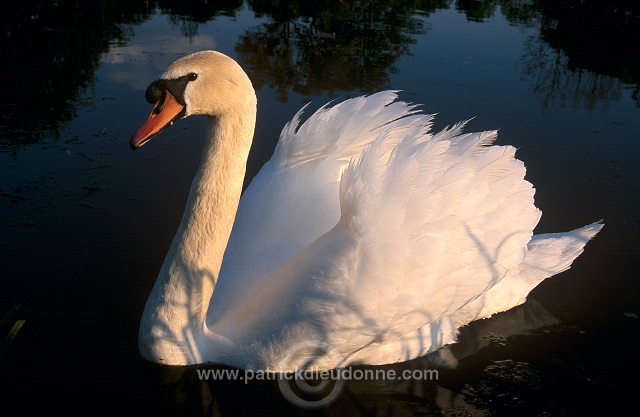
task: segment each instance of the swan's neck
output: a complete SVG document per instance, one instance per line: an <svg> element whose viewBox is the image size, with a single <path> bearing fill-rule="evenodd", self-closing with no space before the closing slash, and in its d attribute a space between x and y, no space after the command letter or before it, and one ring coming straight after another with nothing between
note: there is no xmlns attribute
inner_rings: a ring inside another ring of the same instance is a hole
<svg viewBox="0 0 640 417"><path fill-rule="evenodd" d="M200 167L194 179L179 230L171 247L177 252L168 254L165 264L172 263L177 260L199 270L195 278L200 281L201 274L209 275L215 284L229 236L231 232L243 185L247 159L253 133L255 119L250 123L242 118L210 118Z"/></svg>
<svg viewBox="0 0 640 417"><path fill-rule="evenodd" d="M254 131L256 107L254 95L245 108L231 114L209 119L200 167L193 181L183 217L146 306L140 329L140 349L142 354L150 359L170 363L198 360L197 340L204 330L206 313L217 279L225 249L230 235L242 190L247 158Z"/></svg>

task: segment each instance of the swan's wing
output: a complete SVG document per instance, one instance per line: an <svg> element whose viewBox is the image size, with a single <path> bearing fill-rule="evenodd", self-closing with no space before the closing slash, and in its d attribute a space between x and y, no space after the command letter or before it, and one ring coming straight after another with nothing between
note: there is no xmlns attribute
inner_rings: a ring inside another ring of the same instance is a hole
<svg viewBox="0 0 640 417"><path fill-rule="evenodd" d="M490 146L496 132L461 134L462 124L434 135L428 134L429 121L417 120L396 140L384 131L343 171L340 183L340 218L332 229L308 245L244 296L242 305L237 304L225 319L214 323L214 329L252 346L262 345L263 363L268 364L287 353L283 350L296 341L318 340L336 347L345 358L373 363L386 363L413 357L438 348L454 340L457 327L479 317L487 316L511 306L512 300L494 300L494 311L485 311L485 294L498 285L508 288L505 279L517 280L522 272L529 274L526 293L542 278L525 260L537 261L553 251L546 238L532 240L532 232L540 217L540 212L534 205L534 187L524 179L525 165L515 158L515 148L508 146ZM559 251L548 262L547 276L566 268L596 230L572 239L565 254ZM567 258L564 264L555 258Z"/></svg>
<svg viewBox="0 0 640 417"><path fill-rule="evenodd" d="M397 92L386 91L367 96L353 98L332 106L324 106L300 125L304 108L284 127L273 156L253 179L241 198L236 218L224 258L217 287L214 296L224 300L211 304L219 309L231 293L267 276L303 248L333 227L340 217L339 188L341 174L348 162L361 153L363 148L383 132L389 137L389 144L396 140L419 119L424 120L425 116L416 114L415 106L397 100Z"/></svg>
<svg viewBox="0 0 640 417"><path fill-rule="evenodd" d="M540 212L534 205L534 187L524 179L525 165L515 158L515 148L508 146L490 146L497 132L461 134L462 124L431 136L419 124L406 132L390 153L386 147L384 137L377 139L358 161L351 164L344 174L341 186L341 227L354 243L349 259L337 264L329 274L353 308L349 320L366 328L365 334L386 335L388 342L425 327L431 334L423 339L436 348L453 338L457 324L444 320L461 311L519 267L525 258L532 232L540 217Z"/></svg>

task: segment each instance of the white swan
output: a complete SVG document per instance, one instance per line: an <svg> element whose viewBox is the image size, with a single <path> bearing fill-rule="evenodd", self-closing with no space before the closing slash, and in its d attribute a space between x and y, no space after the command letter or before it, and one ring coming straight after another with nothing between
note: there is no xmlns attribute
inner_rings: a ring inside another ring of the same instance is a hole
<svg viewBox="0 0 640 417"><path fill-rule="evenodd" d="M461 134L463 123L436 134L429 133L432 116L419 113L414 106L397 101L396 92L386 91L322 108L300 125L300 112L285 126L274 154L240 198L247 158L254 131L257 101L250 80L237 63L219 52L203 51L174 61L145 94L154 107L147 120L130 141L135 150L176 119L196 114L208 115L208 129L200 167L193 181L183 218L144 310L140 330L139 345L141 354L151 361L174 365L214 362L249 369L294 370L301 355L316 361L319 349L331 356L312 365L318 368L331 368L354 363L386 364L415 358L455 341L457 329L475 319L484 318L522 303L528 294L542 279L566 270L603 225L595 223L567 233L532 235L541 213L534 205L534 187L524 179L525 167L511 146L490 146L497 132Z"/></svg>

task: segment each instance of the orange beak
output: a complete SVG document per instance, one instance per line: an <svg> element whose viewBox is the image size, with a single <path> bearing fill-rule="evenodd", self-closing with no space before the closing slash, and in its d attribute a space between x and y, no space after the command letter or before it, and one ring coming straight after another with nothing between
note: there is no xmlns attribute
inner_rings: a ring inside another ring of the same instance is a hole
<svg viewBox="0 0 640 417"><path fill-rule="evenodd" d="M133 150L136 150L147 142L154 136L160 132L166 127L173 124L174 121L182 117L185 109L185 107L179 103L171 93L164 89L162 89L162 98L155 103L149 115L143 124L131 138L130 145Z"/></svg>

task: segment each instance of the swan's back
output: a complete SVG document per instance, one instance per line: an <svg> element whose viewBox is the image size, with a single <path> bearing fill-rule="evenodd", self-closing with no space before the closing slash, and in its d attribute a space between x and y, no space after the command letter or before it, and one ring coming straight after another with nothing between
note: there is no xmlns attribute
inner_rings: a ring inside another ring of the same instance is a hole
<svg viewBox="0 0 640 417"><path fill-rule="evenodd" d="M417 114L412 106L396 101L395 91L350 100L318 111L299 127L299 114L284 129L274 155L252 182L242 198L207 319L210 330L246 346L227 361L250 367L272 367L294 344L313 339L334 347L350 362L388 363L420 356L455 340L457 327L522 303L529 292L543 279L567 268L601 227L599 223L565 234L532 236L541 213L534 205L534 187L524 179L526 169L511 146L491 146L497 132L462 134L463 123L436 134L430 133L432 116Z"/></svg>

